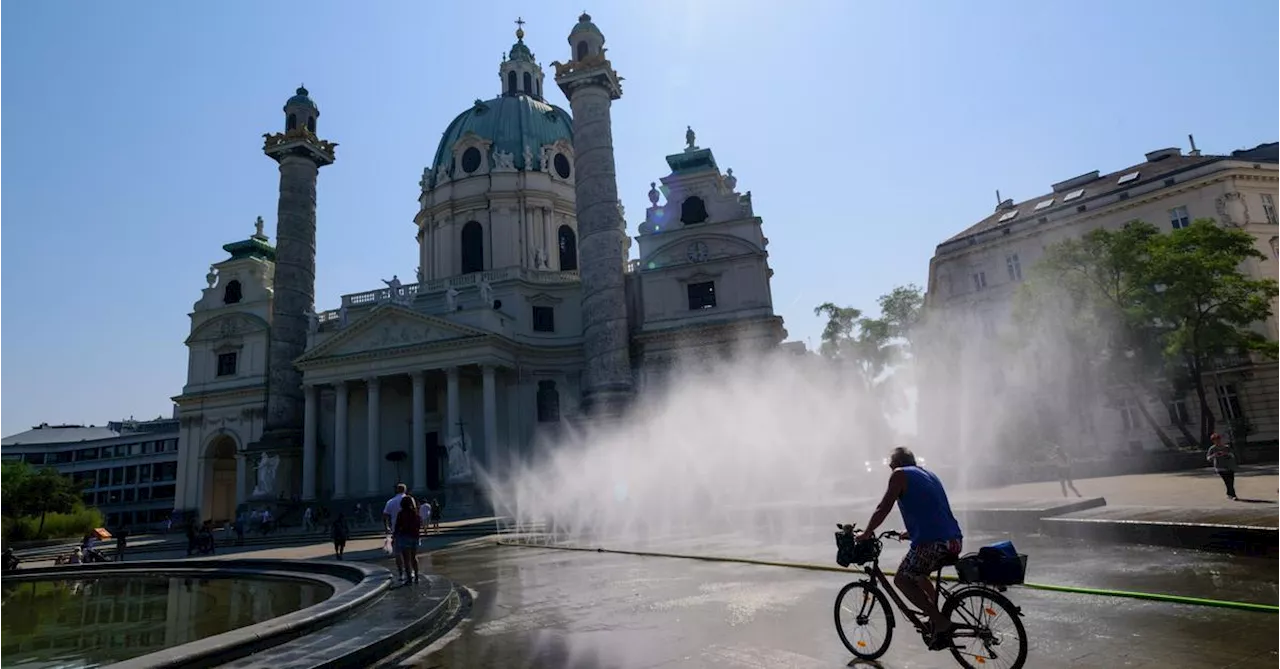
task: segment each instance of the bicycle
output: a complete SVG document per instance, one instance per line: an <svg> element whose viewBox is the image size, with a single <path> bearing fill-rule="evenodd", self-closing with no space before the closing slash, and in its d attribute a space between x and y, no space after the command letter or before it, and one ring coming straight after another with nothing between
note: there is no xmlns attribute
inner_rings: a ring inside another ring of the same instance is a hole
<svg viewBox="0 0 1280 669"><path fill-rule="evenodd" d="M1021 609L1002 594L1006 588L1003 584L976 582L979 577L971 569L961 574L959 587L943 585L942 568L956 565L962 560L950 560L937 570L934 579L935 595L942 600L941 614L953 623L950 652L962 666L977 669L998 666L1021 669L1027 659L1028 647ZM883 538L902 540L901 532L889 530L868 541L856 542L857 526L837 524L838 561L843 566L857 563L868 577L843 586L836 599L834 609L835 625L841 641L852 654L863 660L875 660L886 653L893 638L895 619L889 601L909 620L928 646L927 615L909 608L878 565ZM1017 647L1006 653L1004 637L991 629L992 623L1011 624L1017 637ZM876 645L874 636L860 631L882 615L885 626L882 640ZM847 613L858 626L852 636L846 631L841 613ZM963 560L975 560L979 558L966 556ZM1013 664L1001 664L1010 659Z"/></svg>

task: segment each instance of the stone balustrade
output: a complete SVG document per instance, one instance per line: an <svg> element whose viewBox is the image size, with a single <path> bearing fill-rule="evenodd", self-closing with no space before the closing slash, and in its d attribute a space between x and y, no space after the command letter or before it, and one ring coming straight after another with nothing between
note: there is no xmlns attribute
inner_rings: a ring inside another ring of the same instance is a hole
<svg viewBox="0 0 1280 669"><path fill-rule="evenodd" d="M520 267L510 267L501 269L474 273L417 283L401 285L402 300L411 301L418 295L444 292L451 287L460 290L478 286L482 280L493 284L516 279L537 284L556 284L579 282L578 270L564 271L536 270ZM391 300L391 288L380 288L373 290L344 295L341 299L341 305L349 310L373 306ZM340 320L340 308L318 313L320 325Z"/></svg>

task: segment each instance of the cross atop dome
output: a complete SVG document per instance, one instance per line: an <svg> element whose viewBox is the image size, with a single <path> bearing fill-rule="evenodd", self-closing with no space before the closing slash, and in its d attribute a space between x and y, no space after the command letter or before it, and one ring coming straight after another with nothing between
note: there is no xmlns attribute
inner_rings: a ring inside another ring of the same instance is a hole
<svg viewBox="0 0 1280 669"><path fill-rule="evenodd" d="M526 22L523 21L522 17L518 17L515 22L518 27L516 33L517 39L522 40L524 35L523 26Z"/></svg>

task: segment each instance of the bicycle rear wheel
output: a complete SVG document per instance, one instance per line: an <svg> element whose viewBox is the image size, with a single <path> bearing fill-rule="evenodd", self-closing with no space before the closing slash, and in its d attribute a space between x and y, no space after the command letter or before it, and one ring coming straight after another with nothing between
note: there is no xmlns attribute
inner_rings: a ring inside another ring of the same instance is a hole
<svg viewBox="0 0 1280 669"><path fill-rule="evenodd" d="M834 609L835 626L842 642L851 653L860 659L867 660L877 659L887 651L892 639L894 623L894 617L888 601L882 592L868 581L857 581L848 584L841 590L836 599Z"/></svg>
<svg viewBox="0 0 1280 669"><path fill-rule="evenodd" d="M953 594L942 610L942 614L954 624L951 653L960 664L971 669L989 669L993 668L1022 669L1029 653L1026 633L1018 608L1004 596L989 588L970 587Z"/></svg>

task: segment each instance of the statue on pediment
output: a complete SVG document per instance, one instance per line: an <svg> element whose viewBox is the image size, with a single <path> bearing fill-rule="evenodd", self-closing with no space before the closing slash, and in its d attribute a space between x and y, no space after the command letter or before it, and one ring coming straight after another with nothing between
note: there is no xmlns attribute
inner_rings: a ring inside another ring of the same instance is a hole
<svg viewBox="0 0 1280 669"><path fill-rule="evenodd" d="M313 335L318 332L319 326L319 315L314 309L314 307L308 307L307 311L304 314L307 320L307 333Z"/></svg>
<svg viewBox="0 0 1280 669"><path fill-rule="evenodd" d="M447 310L452 313L458 310L458 301L459 291L454 286L450 285L446 291L445 295Z"/></svg>
<svg viewBox="0 0 1280 669"><path fill-rule="evenodd" d="M401 303L401 291L402 285L398 278L398 275L393 275L393 280L381 280L389 287L388 296L388 301L394 303Z"/></svg>
<svg viewBox="0 0 1280 669"><path fill-rule="evenodd" d="M491 285L486 279L481 279L479 283L479 290L481 302L487 307L492 307L494 300L494 293Z"/></svg>

